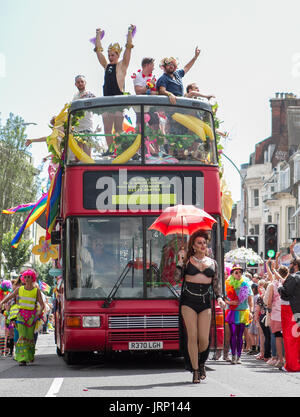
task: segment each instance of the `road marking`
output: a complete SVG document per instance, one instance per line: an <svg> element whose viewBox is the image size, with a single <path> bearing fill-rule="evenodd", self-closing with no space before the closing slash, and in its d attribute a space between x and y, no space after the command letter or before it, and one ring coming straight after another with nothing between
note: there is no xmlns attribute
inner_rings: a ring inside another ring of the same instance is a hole
<svg viewBox="0 0 300 417"><path fill-rule="evenodd" d="M60 389L63 382L63 378L55 378L52 383L49 390L46 395L45 397L56 397Z"/></svg>

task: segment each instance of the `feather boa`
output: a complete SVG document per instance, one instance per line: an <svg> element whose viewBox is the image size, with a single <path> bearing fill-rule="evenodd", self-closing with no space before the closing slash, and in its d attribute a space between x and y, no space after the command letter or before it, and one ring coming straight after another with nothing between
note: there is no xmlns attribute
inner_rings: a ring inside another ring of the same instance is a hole
<svg viewBox="0 0 300 417"><path fill-rule="evenodd" d="M238 300L240 304L246 300L250 294L250 288L248 282L243 276L240 280L236 280L232 275L225 281L225 286L227 297L230 301L236 301ZM229 308L233 310L237 308L237 305L231 305Z"/></svg>

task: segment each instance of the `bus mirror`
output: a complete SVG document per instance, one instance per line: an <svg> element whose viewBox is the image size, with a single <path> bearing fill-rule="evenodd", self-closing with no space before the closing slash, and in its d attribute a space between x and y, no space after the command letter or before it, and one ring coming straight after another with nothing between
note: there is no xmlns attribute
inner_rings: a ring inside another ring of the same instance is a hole
<svg viewBox="0 0 300 417"><path fill-rule="evenodd" d="M60 244L61 242L61 238L60 231L52 231L51 234L51 244L56 245L56 244Z"/></svg>

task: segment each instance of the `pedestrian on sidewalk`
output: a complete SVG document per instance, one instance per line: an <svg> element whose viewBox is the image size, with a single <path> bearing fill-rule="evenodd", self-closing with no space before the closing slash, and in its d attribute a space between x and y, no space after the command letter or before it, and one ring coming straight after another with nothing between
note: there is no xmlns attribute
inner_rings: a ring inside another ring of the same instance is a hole
<svg viewBox="0 0 300 417"><path fill-rule="evenodd" d="M255 355L259 353L259 341L258 343L259 333L257 323L255 318L255 314L254 312L254 317L249 327L249 334L251 342L251 348L249 352L247 353L250 355ZM253 293L254 311L255 313L255 308L258 296L258 286L255 282L251 286L251 288Z"/></svg>
<svg viewBox="0 0 300 417"><path fill-rule="evenodd" d="M229 325L225 320L224 327L224 340L223 359L225 361L230 362L231 360L229 356L230 346L230 332ZM227 280L230 275L231 268L228 266L226 266L224 272L224 277L225 281ZM229 307L226 303L226 309L230 308Z"/></svg>
<svg viewBox="0 0 300 417"><path fill-rule="evenodd" d="M291 263L288 276L285 280L282 286L278 288L278 291L282 300L287 303L281 305L281 318L286 361L284 369L290 372L300 372L300 258L296 258Z"/></svg>
<svg viewBox="0 0 300 417"><path fill-rule="evenodd" d="M266 307L263 300L265 295L266 290L269 284L266 280L260 280L258 284L259 296L257 300L257 303L259 307L259 322L260 328L263 334L263 340L264 341L260 340L261 354L259 358L267 362L271 357L271 335L270 328L265 325L266 316L267 312ZM262 351L264 352L263 357L262 356Z"/></svg>
<svg viewBox="0 0 300 417"><path fill-rule="evenodd" d="M281 307L282 301L280 297L278 289L281 287L285 279L288 275L289 271L287 267L282 264L278 269L278 271L274 268L274 281L269 285L271 286L270 291L269 298L267 303L267 307L270 314L270 325L271 331L275 338L277 357L277 361L275 366L282 370L284 364L284 356L283 352L284 350L282 329L281 316Z"/></svg>

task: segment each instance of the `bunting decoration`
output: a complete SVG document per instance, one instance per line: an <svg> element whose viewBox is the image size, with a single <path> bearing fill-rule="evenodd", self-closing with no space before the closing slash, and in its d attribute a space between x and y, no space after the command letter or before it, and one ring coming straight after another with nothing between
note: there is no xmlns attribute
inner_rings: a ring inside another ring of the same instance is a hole
<svg viewBox="0 0 300 417"><path fill-rule="evenodd" d="M56 220L58 213L58 207L60 199L61 190L62 174L62 169L60 165L55 175L52 180L48 194L46 210L47 227L46 230L46 240L49 240L51 237L51 232L55 225Z"/></svg>
<svg viewBox="0 0 300 417"><path fill-rule="evenodd" d="M47 192L46 194L43 194L43 195L33 207L30 212L26 219L17 233L13 239L11 243L12 246L16 248L18 245L20 241L23 234L24 230L31 226L40 216L45 210L48 196Z"/></svg>
<svg viewBox="0 0 300 417"><path fill-rule="evenodd" d="M2 213L5 214L12 214L21 212L25 212L30 210L34 207L36 203L29 203L27 204L22 204L18 206L11 208L10 208L6 210L2 210Z"/></svg>
<svg viewBox="0 0 300 417"><path fill-rule="evenodd" d="M39 281L39 286L40 290L44 292L49 293L51 289L51 286L50 286L46 283L40 280Z"/></svg>

